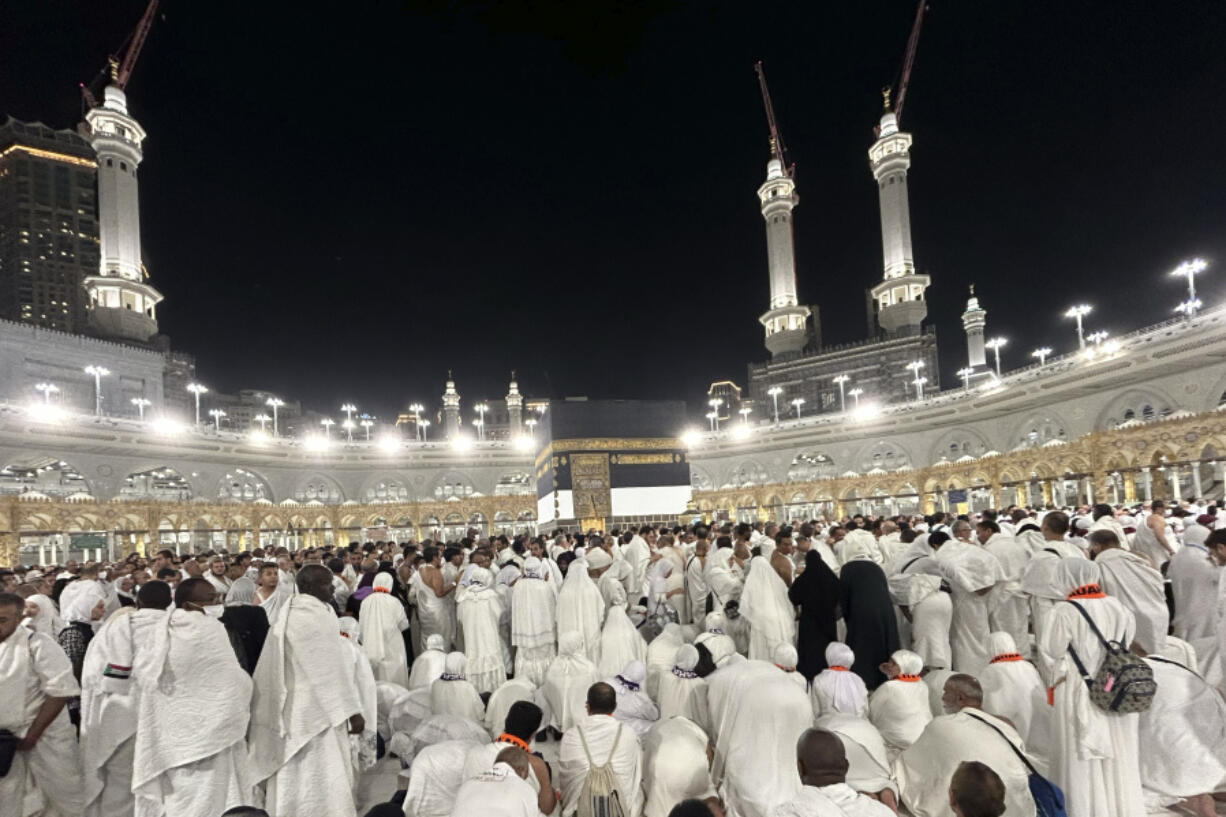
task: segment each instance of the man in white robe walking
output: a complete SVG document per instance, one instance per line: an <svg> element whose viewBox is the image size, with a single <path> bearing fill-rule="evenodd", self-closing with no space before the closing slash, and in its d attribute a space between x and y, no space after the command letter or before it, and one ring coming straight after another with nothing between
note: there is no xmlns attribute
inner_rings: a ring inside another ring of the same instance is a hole
<svg viewBox="0 0 1226 817"><path fill-rule="evenodd" d="M1115 534L1107 529L1090 533L1088 539L1092 556L1101 571L1101 590L1118 600L1131 611L1136 621L1135 639L1144 654L1161 653L1166 642L1169 619L1162 574L1143 557L1123 549Z"/></svg>
<svg viewBox="0 0 1226 817"><path fill-rule="evenodd" d="M955 538L942 542L940 536L932 534L928 541L935 551L937 563L951 588L953 607L950 635L953 669L975 675L988 663L989 612L991 607L988 596L1002 575L998 560L980 547ZM969 524L961 520L954 527L955 533L969 533Z"/></svg>
<svg viewBox="0 0 1226 817"><path fill-rule="evenodd" d="M132 789L136 796L136 817L212 817L233 807L253 804L252 784L247 771L245 739L250 709L251 679L241 667L223 625L214 616L220 603L216 589L204 579L194 578L181 582L175 592L175 610L164 613L150 628L148 642L137 649L132 673L140 689Z"/></svg>
<svg viewBox="0 0 1226 817"><path fill-rule="evenodd" d="M326 602L332 593L331 573L321 565L307 565L297 575L298 594L291 599L270 630L253 677L249 755L253 782L265 786L265 808L272 817L354 817L356 809L352 793L352 767L348 734L362 734L365 726L359 692L354 683L350 663L338 638L336 616ZM321 780L331 781L331 785L319 786Z"/></svg>
<svg viewBox="0 0 1226 817"><path fill-rule="evenodd" d="M0 729L7 729L18 737L15 759L7 775L0 779L0 817L21 817L41 813L45 817L77 817L84 809L81 762L73 727L65 710L68 699L80 694L80 690L64 651L49 637L19 626L24 612L24 600L15 594L1 593L0 598Z"/></svg>
<svg viewBox="0 0 1226 817"><path fill-rule="evenodd" d="M361 650L370 661L372 670L377 681L387 681L409 688L408 662L403 633L410 625L403 605L391 592L394 585L393 577L388 573L379 573L372 582L372 591L361 603L359 622L361 633Z"/></svg>
<svg viewBox="0 0 1226 817"><path fill-rule="evenodd" d="M148 645L152 627L164 619L172 600L169 585L160 581L149 581L140 588L136 608L124 608L106 621L90 644L86 654L82 677L80 741L85 779L86 817L120 817L134 814L135 804L132 786L139 704L139 688L131 674L136 653Z"/></svg>

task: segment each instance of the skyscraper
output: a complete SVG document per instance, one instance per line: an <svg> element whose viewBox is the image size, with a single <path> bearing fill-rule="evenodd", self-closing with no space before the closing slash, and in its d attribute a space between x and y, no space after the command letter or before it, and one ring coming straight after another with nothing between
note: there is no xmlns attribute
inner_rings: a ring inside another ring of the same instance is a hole
<svg viewBox="0 0 1226 817"><path fill-rule="evenodd" d="M96 204L96 164L92 147L72 130L55 130L40 123L25 123L10 117L0 127L0 319L22 322L72 333L83 332L86 317L83 279L99 269L98 227Z"/></svg>

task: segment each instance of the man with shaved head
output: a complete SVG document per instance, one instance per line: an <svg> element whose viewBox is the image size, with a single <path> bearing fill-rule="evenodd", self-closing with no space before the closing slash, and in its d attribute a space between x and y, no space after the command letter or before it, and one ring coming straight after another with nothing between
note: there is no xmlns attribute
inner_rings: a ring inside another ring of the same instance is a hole
<svg viewBox="0 0 1226 817"><path fill-rule="evenodd" d="M484 817L538 817L538 795L526 781L531 769L528 753L520 748L512 746L501 750L496 757L492 767L469 779L460 788L451 812L454 817L467 817L480 814Z"/></svg>
<svg viewBox="0 0 1226 817"><path fill-rule="evenodd" d="M805 731L798 740L796 750L798 771L803 787L795 798L774 808L769 817L883 817L894 817L894 810L873 797L856 791L845 783L848 765L843 742L830 731L812 728Z"/></svg>
<svg viewBox="0 0 1226 817"><path fill-rule="evenodd" d="M1010 722L982 710L983 692L978 679L966 674L955 674L946 679L942 699L945 714L932 720L918 739L895 760L894 773L902 803L913 814L923 817L949 814L950 782L963 761L978 761L990 767L1004 783L1006 815L1033 816L1035 807L1029 789L1029 769L1018 756L1026 753L1034 766L1034 756L1028 752L1021 737Z"/></svg>

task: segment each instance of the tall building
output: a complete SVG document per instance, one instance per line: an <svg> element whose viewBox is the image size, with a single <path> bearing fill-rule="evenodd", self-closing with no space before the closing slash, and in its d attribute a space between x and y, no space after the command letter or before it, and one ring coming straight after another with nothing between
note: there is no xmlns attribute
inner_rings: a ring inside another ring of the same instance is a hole
<svg viewBox="0 0 1226 817"><path fill-rule="evenodd" d="M147 282L141 257L137 169L142 159L141 143L146 133L128 111L125 91L113 82L105 87L102 104L90 109L86 115L89 139L97 157L99 211L100 265L96 273L85 279L91 329L100 336L121 341L148 342L158 331L155 309L163 296Z"/></svg>
<svg viewBox="0 0 1226 817"><path fill-rule="evenodd" d="M870 290L869 338L863 341L823 349L817 310L798 306L792 248L791 212L796 203L795 184L776 157L768 165L768 180L758 191L767 228L772 310L760 319L767 328L767 346L772 359L748 366L748 395L756 410L755 419L802 417L814 413L837 412L863 399L878 403L900 402L939 389L936 331L922 326L927 314L925 291L931 279L916 272L912 249L907 188L911 135L900 131L895 114L887 108L880 121L879 137L869 150L870 166L879 189L883 255L883 280ZM806 328L809 315L813 316L812 333Z"/></svg>
<svg viewBox="0 0 1226 817"><path fill-rule="evenodd" d="M0 318L73 333L83 332L85 321L84 279L98 270L99 260L94 153L90 145L72 130L55 130L40 123L25 123L10 117L0 126Z"/></svg>
<svg viewBox="0 0 1226 817"><path fill-rule="evenodd" d="M931 282L929 276L917 273L913 256L910 225L907 174L910 164L911 135L899 130L897 118L889 108L888 91L885 99L886 109L879 122L879 137L869 150L871 171L878 185L883 249L883 280L871 289L877 308L878 324L890 336L910 336L921 333L921 324L927 314L925 291Z"/></svg>

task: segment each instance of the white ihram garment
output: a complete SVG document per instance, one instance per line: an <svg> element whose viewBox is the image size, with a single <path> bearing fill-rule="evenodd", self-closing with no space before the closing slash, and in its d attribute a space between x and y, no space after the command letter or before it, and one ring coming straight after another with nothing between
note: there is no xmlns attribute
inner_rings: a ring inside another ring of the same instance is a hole
<svg viewBox="0 0 1226 817"><path fill-rule="evenodd" d="M564 634L573 633L578 635L585 655L593 661L598 661L600 638L605 612L605 601L588 573L588 565L585 559L579 558L572 561L557 597L556 614L559 649Z"/></svg>
<svg viewBox="0 0 1226 817"><path fill-rule="evenodd" d="M490 577L489 571L479 568L470 584L460 590L457 600L457 616L463 635L467 661L465 675L479 693L491 692L505 682L510 653L500 634L499 623L504 608L501 596L486 580Z"/></svg>
<svg viewBox="0 0 1226 817"><path fill-rule="evenodd" d="M352 817L356 812L352 791L353 770L348 735L348 720L364 710L349 662L338 640L336 615L331 608L312 596L298 594L292 598L271 628L255 671L249 735L249 761L254 781L265 785L265 807L272 817Z"/></svg>
<svg viewBox="0 0 1226 817"><path fill-rule="evenodd" d="M455 642L456 634L456 616L454 595L437 596L432 588L423 581L421 571L416 571L410 581L410 590L416 607L421 633L422 644L432 634L441 635L445 641L443 650L450 650ZM452 581L447 578L451 564L446 564L443 569L444 585Z"/></svg>
<svg viewBox="0 0 1226 817"><path fill-rule="evenodd" d="M717 795L711 779L706 751L708 742L707 735L698 725L682 717L659 720L646 735L643 744L643 786L645 793L644 817L666 817L676 804L687 799L705 799Z"/></svg>
<svg viewBox="0 0 1226 817"><path fill-rule="evenodd" d="M16 753L10 772L0 780L0 817L26 817L37 813L47 817L75 817L83 812L82 767L75 732L65 707L43 733L33 750ZM0 644L0 729L7 729L18 736L24 736L47 697L70 697L80 694L70 663L62 648L51 637L19 628Z"/></svg>
<svg viewBox="0 0 1226 817"><path fill-rule="evenodd" d="M1162 574L1142 557L1118 548L1111 548L1101 552L1095 560L1102 573L1101 587L1104 592L1120 601L1134 615L1136 622L1135 639L1147 654L1160 653L1164 646L1169 625L1169 611L1166 601Z"/></svg>
<svg viewBox="0 0 1226 817"><path fill-rule="evenodd" d="M1021 583L1022 576L1031 556L1029 550L1012 536L997 532L991 536L983 546L986 551L997 559L1001 569L1001 576L992 595L994 599L989 621L992 630L1010 633L1023 657L1030 655L1029 629L1030 615L1028 599L1022 590Z"/></svg>
<svg viewBox="0 0 1226 817"><path fill-rule="evenodd" d="M1046 700L1046 688L1035 666L1029 662L1021 659L1011 635L1003 632L994 632L991 636L992 660L978 678L983 690L983 709L1012 723L1026 745L1042 757L1049 744L1050 710Z"/></svg>
<svg viewBox="0 0 1226 817"><path fill-rule="evenodd" d="M1141 778L1151 812L1176 804L1184 798L1199 794L1226 791L1226 701L1198 675L1184 667L1150 657L1147 661L1153 671L1157 690L1150 708L1139 715L1139 740L1145 749L1140 755Z"/></svg>
<svg viewBox="0 0 1226 817"><path fill-rule="evenodd" d="M936 559L952 591L952 615L950 635L953 668L957 671L977 676L989 660L987 643L990 632L989 617L991 598L990 594L979 595L977 591L994 587L1001 575L999 561L981 547L950 539L937 550Z"/></svg>
<svg viewBox="0 0 1226 817"><path fill-rule="evenodd" d="M556 610L558 589L539 559L531 557L525 561L524 574L511 589L511 642L515 649L515 676L528 678L534 685L542 683L549 664L556 653Z"/></svg>
<svg viewBox="0 0 1226 817"><path fill-rule="evenodd" d="M758 556L749 562L743 589L740 598L740 612L749 623L749 643L748 658L757 660L772 661L775 649L781 644L794 644L796 635L795 610L789 599L787 586L766 557Z"/></svg>
<svg viewBox="0 0 1226 817"><path fill-rule="evenodd" d="M596 666L584 655L580 636L572 631L560 636L559 653L548 669L542 689L552 714L550 726L561 731L569 730L575 722L584 718L587 689L599 679Z"/></svg>
<svg viewBox="0 0 1226 817"><path fill-rule="evenodd" d="M1217 635L1213 613L1216 600L1218 571L1203 544L1189 541L1170 560L1167 577L1170 581L1174 600L1173 635L1194 644L1206 638L1212 639Z"/></svg>
<svg viewBox="0 0 1226 817"><path fill-rule="evenodd" d="M136 651L133 675L140 689L132 784L136 799L136 817L214 817L231 807L253 804L252 782L246 763L246 738L253 682L238 662L223 624L198 612L175 610L162 613L149 629L147 642Z"/></svg>
<svg viewBox="0 0 1226 817"><path fill-rule="evenodd" d="M374 579L374 591L361 602L359 620L361 632L361 649L370 661L372 670L377 680L391 682L407 688L409 684L408 659L402 634L410 625L403 606L399 600L390 594L393 577L383 572Z"/></svg>
<svg viewBox="0 0 1226 817"><path fill-rule="evenodd" d="M608 609L600 641L598 671L602 677L616 675L632 661L644 662L647 652L647 645L622 607L612 607Z"/></svg>
<svg viewBox="0 0 1226 817"><path fill-rule="evenodd" d="M409 769L409 782L404 803L404 817L449 817L459 790L464 782L465 759L469 751L480 745L467 740L451 740L425 747L416 754Z"/></svg>
<svg viewBox="0 0 1226 817"><path fill-rule="evenodd" d="M580 718L572 728L566 731L560 745L557 777L563 796L562 815L570 815L575 812L582 787L591 768L608 764L612 770L616 789L627 817L637 817L641 812L643 797L641 782L642 768L642 754L632 729L609 716L597 714ZM591 766L587 761L588 754L591 758Z"/></svg>

